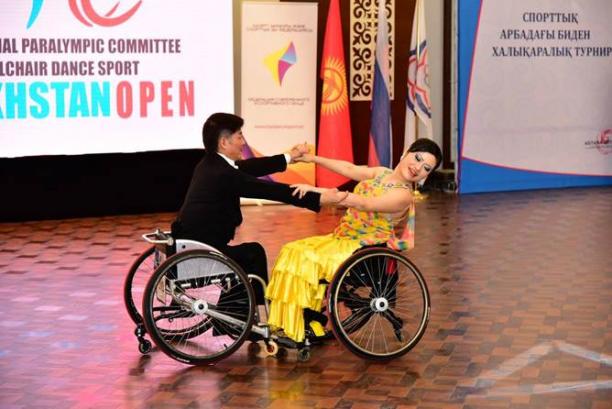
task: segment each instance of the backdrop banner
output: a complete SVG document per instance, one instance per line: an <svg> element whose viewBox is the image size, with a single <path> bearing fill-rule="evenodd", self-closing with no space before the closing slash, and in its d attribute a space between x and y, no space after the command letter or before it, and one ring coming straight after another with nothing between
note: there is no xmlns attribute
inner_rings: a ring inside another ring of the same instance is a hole
<svg viewBox="0 0 612 409"><path fill-rule="evenodd" d="M314 153L316 113L317 19L317 3L266 3L244 2L242 12L242 43L241 116L246 120L242 131L249 146L244 156L263 156L280 153L299 143L308 143ZM272 175L271 179L286 183L305 183L314 184L314 165L299 163L290 166L285 173Z"/></svg>
<svg viewBox="0 0 612 409"><path fill-rule="evenodd" d="M145 151L202 148L201 127L205 118L213 112L234 110L233 76L232 0L184 0L177 6L169 3L132 0L76 0L70 1L30 0L3 2L0 20L0 157L8 157Z"/></svg>
<svg viewBox="0 0 612 409"><path fill-rule="evenodd" d="M612 24L612 10L609 0L541 0L536 4L530 0L516 0L511 2L461 0L459 4L459 94L460 156L459 189L461 193L612 184Z"/></svg>

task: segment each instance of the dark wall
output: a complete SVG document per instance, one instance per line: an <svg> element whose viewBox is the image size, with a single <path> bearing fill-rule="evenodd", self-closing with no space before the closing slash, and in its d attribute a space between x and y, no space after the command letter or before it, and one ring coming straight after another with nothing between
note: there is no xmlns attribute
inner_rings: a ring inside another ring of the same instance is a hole
<svg viewBox="0 0 612 409"><path fill-rule="evenodd" d="M124 154L108 154L65 156L53 156L0 159L0 177L2 181L2 189L0 209L0 221L16 221L123 214L174 211L178 210L187 188L193 168L202 155L202 150L178 150L171 151Z"/></svg>

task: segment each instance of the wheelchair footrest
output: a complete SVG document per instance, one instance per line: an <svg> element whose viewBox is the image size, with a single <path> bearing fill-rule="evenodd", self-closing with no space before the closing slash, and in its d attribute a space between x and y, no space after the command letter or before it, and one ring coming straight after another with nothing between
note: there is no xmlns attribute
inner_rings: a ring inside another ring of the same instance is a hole
<svg viewBox="0 0 612 409"><path fill-rule="evenodd" d="M283 336L276 338L275 340L279 346L281 346L292 349L296 349L301 347L300 344L302 343L298 343L287 337Z"/></svg>

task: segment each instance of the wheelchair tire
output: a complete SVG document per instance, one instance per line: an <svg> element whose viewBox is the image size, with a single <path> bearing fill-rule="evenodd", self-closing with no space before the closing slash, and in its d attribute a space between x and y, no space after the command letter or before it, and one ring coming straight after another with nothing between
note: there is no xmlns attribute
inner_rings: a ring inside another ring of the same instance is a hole
<svg viewBox="0 0 612 409"><path fill-rule="evenodd" d="M143 316L146 329L154 343L165 353L177 361L193 365L204 365L214 363L230 355L237 350L248 337L254 320L255 310L255 296L247 276L235 262L219 253L211 251L198 249L181 252L169 258L156 270L147 284L143 298ZM223 316L212 317L218 313Z"/></svg>
<svg viewBox="0 0 612 409"><path fill-rule="evenodd" d="M400 253L383 247L362 249L356 252L341 265L330 284L328 292L328 311L335 337L353 353L363 358L374 360L389 360L400 356L411 350L419 341L425 332L430 312L430 298L426 283L416 266Z"/></svg>
<svg viewBox="0 0 612 409"><path fill-rule="evenodd" d="M155 246L150 246L134 261L129 270L124 282L124 303L127 311L130 317L135 324L139 324L143 322L142 313L142 295L147 282L150 278L157 267L161 264L161 260L165 257L163 253L157 252Z"/></svg>

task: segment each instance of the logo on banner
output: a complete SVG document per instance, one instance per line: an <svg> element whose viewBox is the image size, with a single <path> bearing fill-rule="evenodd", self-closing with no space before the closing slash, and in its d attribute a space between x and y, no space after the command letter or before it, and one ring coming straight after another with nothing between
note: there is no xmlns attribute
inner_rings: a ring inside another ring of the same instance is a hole
<svg viewBox="0 0 612 409"><path fill-rule="evenodd" d="M140 0L130 8L122 14L118 15L114 15L121 2L117 2L110 10L103 14L98 13L93 6L91 0L67 0L71 11L77 20L86 26L91 27L95 25L105 27L110 27L122 24L132 17L142 4L142 0ZM42 8L43 0L32 0L32 10L29 17L27 25L28 30L32 26L38 17Z"/></svg>
<svg viewBox="0 0 612 409"><path fill-rule="evenodd" d="M591 149L596 148L601 154L606 155L612 153L612 129L606 129L601 131L601 132L596 139L586 141L585 145L587 149Z"/></svg>
<svg viewBox="0 0 612 409"><path fill-rule="evenodd" d="M344 75L345 69L343 62L337 58L331 57L324 62L322 99L321 104L321 109L323 114L333 114L343 109L347 104L348 99L347 94L346 80Z"/></svg>
<svg viewBox="0 0 612 409"><path fill-rule="evenodd" d="M264 58L264 63L271 73L274 80L281 87L283 79L289 69L296 63L297 57L294 44L291 42L285 47L281 48L281 49L270 54Z"/></svg>

